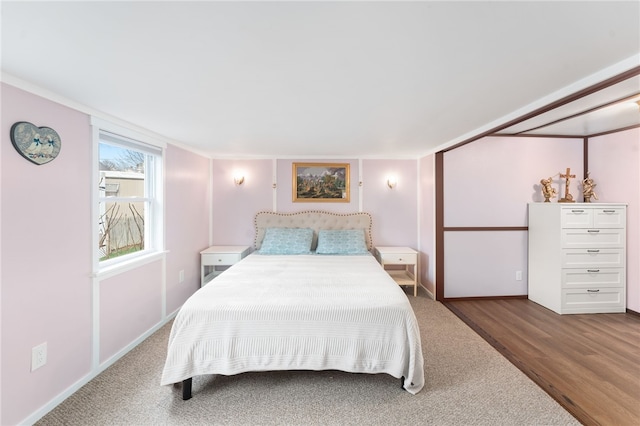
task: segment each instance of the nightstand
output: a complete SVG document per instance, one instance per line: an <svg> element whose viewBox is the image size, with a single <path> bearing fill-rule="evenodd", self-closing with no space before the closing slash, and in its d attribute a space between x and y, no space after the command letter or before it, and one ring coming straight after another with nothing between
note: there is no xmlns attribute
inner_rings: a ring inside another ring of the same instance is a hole
<svg viewBox="0 0 640 426"><path fill-rule="evenodd" d="M418 253L418 252L408 247L375 247L376 256L383 268L387 265L403 265L404 269L388 269L387 271L392 278L401 286L413 286L414 292L414 297L417 296Z"/></svg>
<svg viewBox="0 0 640 426"><path fill-rule="evenodd" d="M250 253L250 246L212 246L200 252L201 256L201 287L202 287L230 266L234 264Z"/></svg>

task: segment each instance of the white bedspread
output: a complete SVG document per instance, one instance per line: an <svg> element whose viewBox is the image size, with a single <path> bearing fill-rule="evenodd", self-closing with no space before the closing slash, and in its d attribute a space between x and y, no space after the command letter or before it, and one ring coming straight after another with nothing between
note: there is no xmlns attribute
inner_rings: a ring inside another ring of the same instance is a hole
<svg viewBox="0 0 640 426"><path fill-rule="evenodd" d="M211 374L231 375L251 371L290 370L338 370L357 373L386 373L396 378L405 377L404 388L412 394L419 392L424 384L423 360L419 330L414 313L404 292L382 269L373 256L326 256L318 255L272 256L252 254L230 268L189 298L180 310L174 322L169 341L167 357L161 381L162 385L176 383L196 375Z"/></svg>

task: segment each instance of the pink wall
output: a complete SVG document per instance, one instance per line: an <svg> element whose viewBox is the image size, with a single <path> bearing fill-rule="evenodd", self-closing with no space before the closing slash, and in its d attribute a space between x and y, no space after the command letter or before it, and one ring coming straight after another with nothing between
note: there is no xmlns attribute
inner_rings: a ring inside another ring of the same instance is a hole
<svg viewBox="0 0 640 426"><path fill-rule="evenodd" d="M166 232L165 237L166 247L168 251L166 265L166 312L170 314L178 309L190 295L200 287L200 251L209 246L209 225L211 194L210 187L209 168L210 160L169 144L165 154L165 204ZM184 271L184 281L179 283L180 271Z"/></svg>
<svg viewBox="0 0 640 426"><path fill-rule="evenodd" d="M266 210L270 212L273 208L273 174L272 160L213 160L212 175L212 188L211 192L213 199L212 219L213 223L213 238L212 243L216 245L253 245L254 231L254 215L259 211ZM233 178L237 171L241 171L245 178L243 185L235 185Z"/></svg>
<svg viewBox="0 0 640 426"><path fill-rule="evenodd" d="M420 216L419 218L420 279L422 284L434 298L436 293L435 284L435 174L435 153L419 159L420 182L418 199Z"/></svg>
<svg viewBox="0 0 640 426"><path fill-rule="evenodd" d="M2 264L2 334L2 416L0 423L4 425L16 424L91 370L91 226L88 208L91 202L90 180L91 166L91 135L87 116L2 83L1 154L2 249L0 260ZM10 128L16 121L27 121L39 126L48 126L57 131L62 141L62 151L54 161L39 166L29 162L19 155L9 140ZM48 348L47 364L34 372L30 371L31 348L46 341Z"/></svg>
<svg viewBox="0 0 640 426"><path fill-rule="evenodd" d="M444 153L444 227L510 227L527 225L527 203L543 201L540 189L539 179L556 175L568 167L580 178L583 174L583 140L579 138L571 139L516 137L489 137ZM528 293L527 278L527 231L446 231L444 245L444 297L466 297L524 295ZM560 196L564 196L564 181L555 176L553 182ZM570 184L570 192L576 197L579 193L576 179ZM516 280L515 275L520 270L523 280Z"/></svg>
<svg viewBox="0 0 640 426"><path fill-rule="evenodd" d="M130 343L142 335L162 320L162 260L158 260L127 272L100 281L100 354L99 359L101 363L107 361Z"/></svg>
<svg viewBox="0 0 640 426"><path fill-rule="evenodd" d="M564 180L557 176L560 171L564 172L567 167L571 167L571 173L580 178L583 174L583 138L561 139L554 138L506 137L488 137L447 152L444 156L444 188L445 200L444 213L445 227L474 226L525 226L527 222L527 203L543 201L539 180L555 175L552 182L559 195L554 201L564 195ZM581 193L577 188L579 179L575 178L570 185L570 191L575 198Z"/></svg>
<svg viewBox="0 0 640 426"><path fill-rule="evenodd" d="M598 202L627 202L627 308L640 313L640 257L640 129L634 129L589 139L588 146L590 175L596 182L595 192L599 199Z"/></svg>
<svg viewBox="0 0 640 426"><path fill-rule="evenodd" d="M167 315L176 309L199 285L199 251L209 244L209 160L170 145L165 151L165 239L168 252L165 256L114 275L92 278L92 221L91 216L92 134L88 115L2 83L1 99L2 103L0 161L0 201L2 208L0 219L0 272L1 376L0 425L33 423L64 398L73 387L97 375L102 367L93 364L95 341L100 363L113 361L114 353L119 356L156 327L168 320ZM19 120L56 129L62 140L62 149L55 161L38 166L27 161L16 152L8 137L11 125ZM47 364L34 372L30 371L31 348L47 341ZM177 283L179 270L185 270L185 283ZM93 314L98 318L97 334L93 333Z"/></svg>
<svg viewBox="0 0 640 426"><path fill-rule="evenodd" d="M362 166L363 188L362 186L363 210L372 214L373 218L373 241L375 245L386 246L407 246L414 249L418 249L417 218L418 212L417 207L418 181L416 160L362 160ZM394 176L398 179L394 189L388 187L387 180L389 176Z"/></svg>
<svg viewBox="0 0 640 426"><path fill-rule="evenodd" d="M283 212L310 210L322 210L341 213L359 212L361 200L363 210L372 214L374 222L374 244L403 245L417 248L417 160L362 160L362 171L357 160L337 160L333 159L313 160L294 160L282 159L274 160L213 160L213 244L253 244L254 232L253 221L256 213L263 210L275 210ZM292 202L292 166L294 162L350 163L350 203L325 202ZM233 184L233 172L239 168L246 172L246 181L241 187ZM394 173L398 178L398 186L391 191L385 183L388 173ZM275 196L272 186L274 174L276 183ZM363 185L359 186L360 175L362 175Z"/></svg>

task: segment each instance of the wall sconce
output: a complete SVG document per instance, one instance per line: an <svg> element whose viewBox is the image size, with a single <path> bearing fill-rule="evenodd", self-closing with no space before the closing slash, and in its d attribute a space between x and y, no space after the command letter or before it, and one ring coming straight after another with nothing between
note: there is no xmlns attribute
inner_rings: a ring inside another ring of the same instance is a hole
<svg viewBox="0 0 640 426"><path fill-rule="evenodd" d="M387 186L391 189L393 189L397 184L397 178L394 176L389 176L387 179Z"/></svg>
<svg viewBox="0 0 640 426"><path fill-rule="evenodd" d="M244 175L237 173L239 174L234 175L234 183L238 186L242 185L243 184L245 179Z"/></svg>

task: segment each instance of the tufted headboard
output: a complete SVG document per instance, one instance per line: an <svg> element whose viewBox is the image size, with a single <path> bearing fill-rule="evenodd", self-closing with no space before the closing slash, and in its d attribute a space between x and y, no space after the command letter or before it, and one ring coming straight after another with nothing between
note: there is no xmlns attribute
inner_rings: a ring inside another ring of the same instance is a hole
<svg viewBox="0 0 640 426"><path fill-rule="evenodd" d="M272 227L293 228L313 228L314 234L312 245L312 249L315 250L317 243L317 237L319 229L364 229L366 245L370 251L373 247L371 234L372 220L371 215L365 212L344 214L321 211L303 211L295 213L283 213L263 211L256 214L254 221L255 227L255 233L254 246L256 250L260 249L266 228Z"/></svg>

